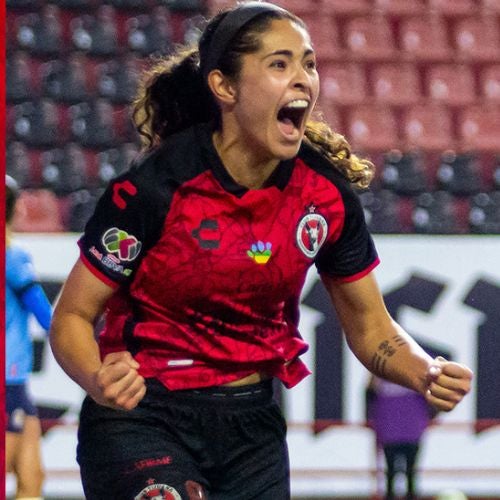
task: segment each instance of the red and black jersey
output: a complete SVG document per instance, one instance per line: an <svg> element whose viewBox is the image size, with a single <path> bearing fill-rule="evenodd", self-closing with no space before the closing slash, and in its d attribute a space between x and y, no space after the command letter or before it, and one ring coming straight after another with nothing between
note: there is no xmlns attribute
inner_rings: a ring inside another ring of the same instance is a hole
<svg viewBox="0 0 500 500"><path fill-rule="evenodd" d="M114 351L129 350L141 365L140 372L144 377L155 377L172 390L224 384L258 371L264 371L280 378L288 388L296 384L310 372L298 357L308 349L298 331L300 293L309 267L314 263L319 271L346 282L361 278L377 265L378 257L365 223L362 208L348 181L323 157L309 145L303 144L296 158L281 162L264 189L249 190L235 183L223 166L212 143L210 126L200 125L173 136L111 183L102 197L79 242L82 259L94 274L117 290L107 305L105 326L98 339L102 356Z"/></svg>

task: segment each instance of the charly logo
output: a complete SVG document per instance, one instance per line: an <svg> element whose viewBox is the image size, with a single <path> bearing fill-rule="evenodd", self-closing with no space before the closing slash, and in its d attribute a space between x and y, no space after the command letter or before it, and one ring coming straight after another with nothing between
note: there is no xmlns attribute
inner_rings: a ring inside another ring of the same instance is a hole
<svg viewBox="0 0 500 500"><path fill-rule="evenodd" d="M103 244L108 252L117 256L122 261L131 261L135 259L139 253L142 246L142 243L134 236L129 234L125 231L119 229L119 228L114 227L107 230L103 236L102 239Z"/></svg>
<svg viewBox="0 0 500 500"><path fill-rule="evenodd" d="M182 500L180 494L174 488L169 486L165 484L153 484L143 489L138 495L134 497L134 500Z"/></svg>
<svg viewBox="0 0 500 500"><path fill-rule="evenodd" d="M313 258L318 252L327 237L328 225L324 217L316 212L316 208L312 203L306 207L307 213L301 218L297 227L296 238L297 243L301 251L308 257Z"/></svg>
<svg viewBox="0 0 500 500"><path fill-rule="evenodd" d="M258 264L266 264L270 258L272 254L271 247L272 249L272 244L269 242L265 242L259 241L251 245L251 250L247 250L247 255L255 262Z"/></svg>

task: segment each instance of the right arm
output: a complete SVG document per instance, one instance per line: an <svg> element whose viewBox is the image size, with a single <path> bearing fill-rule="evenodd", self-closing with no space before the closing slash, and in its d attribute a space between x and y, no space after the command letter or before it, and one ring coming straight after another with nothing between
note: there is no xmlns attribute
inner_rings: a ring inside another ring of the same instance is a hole
<svg viewBox="0 0 500 500"><path fill-rule="evenodd" d="M127 351L108 354L101 362L98 345L94 336L94 324L104 309L106 303L114 292L113 288L102 282L79 260L70 272L54 311L50 333L50 342L55 358L66 373L90 395L97 403L116 409L130 410L136 406L144 395L146 390L144 380L137 372L139 365Z"/></svg>

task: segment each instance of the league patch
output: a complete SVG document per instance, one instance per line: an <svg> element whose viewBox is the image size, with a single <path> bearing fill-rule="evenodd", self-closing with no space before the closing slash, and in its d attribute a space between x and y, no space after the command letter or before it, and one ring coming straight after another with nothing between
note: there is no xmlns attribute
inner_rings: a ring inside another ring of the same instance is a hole
<svg viewBox="0 0 500 500"><path fill-rule="evenodd" d="M296 234L296 240L300 249L307 257L311 258L315 257L322 245L326 239L328 230L328 226L327 222L323 216L317 213L315 213L316 207L312 204L307 207L309 213L308 213L302 217L298 224Z"/></svg>
<svg viewBox="0 0 500 500"><path fill-rule="evenodd" d="M143 244L134 236L129 234L125 231L118 229L120 228L113 227L106 231L102 238L102 242L104 246L109 253L114 255L121 261L133 261L138 255Z"/></svg>
<svg viewBox="0 0 500 500"><path fill-rule="evenodd" d="M173 488L165 484L153 484L143 489L138 495L134 497L134 500L182 500L180 494Z"/></svg>

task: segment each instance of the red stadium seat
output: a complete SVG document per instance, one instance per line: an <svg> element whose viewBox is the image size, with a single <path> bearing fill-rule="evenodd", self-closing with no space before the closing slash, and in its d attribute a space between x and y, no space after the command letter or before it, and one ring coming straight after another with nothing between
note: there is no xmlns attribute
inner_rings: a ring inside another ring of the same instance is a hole
<svg viewBox="0 0 500 500"><path fill-rule="evenodd" d="M273 3L286 9L299 16L305 13L316 12L321 8L322 0L310 0L305 2L302 0L273 0Z"/></svg>
<svg viewBox="0 0 500 500"><path fill-rule="evenodd" d="M356 106L349 110L347 114L347 138L355 150L368 151L375 151L379 152L399 147L400 141L398 135L398 123L396 117L391 108L385 105L374 104L370 105Z"/></svg>
<svg viewBox="0 0 500 500"><path fill-rule="evenodd" d="M346 104L358 104L364 101L367 95L367 84L364 69L361 64L353 63L337 63L325 64L321 69L321 91L322 99L328 101L341 105Z"/></svg>
<svg viewBox="0 0 500 500"><path fill-rule="evenodd" d="M458 132L462 148L480 151L486 151L496 153L500 151L500 104L485 106L477 104L464 108L459 114L459 121Z"/></svg>
<svg viewBox="0 0 500 500"><path fill-rule="evenodd" d="M428 15L423 17L409 17L402 20L400 28L400 35L401 55L405 58L410 60L425 61L448 61L453 53L448 41L447 27L442 17L437 15Z"/></svg>
<svg viewBox="0 0 500 500"><path fill-rule="evenodd" d="M500 0L481 0L480 3L481 8L485 14L500 14Z"/></svg>
<svg viewBox="0 0 500 500"><path fill-rule="evenodd" d="M376 65L373 69L371 76L372 87L374 96L378 102L393 105L408 105L415 104L420 101L422 96L417 68L412 63L387 63Z"/></svg>
<svg viewBox="0 0 500 500"><path fill-rule="evenodd" d="M313 15L309 14L300 15L310 30L312 40L317 57L321 60L336 60L343 59L345 52L341 45L339 32L335 17L327 14L321 14L317 13Z"/></svg>
<svg viewBox="0 0 500 500"><path fill-rule="evenodd" d="M425 11L426 7L426 1L424 0L374 0L374 7L389 15L401 16L410 15L420 15Z"/></svg>
<svg viewBox="0 0 500 500"><path fill-rule="evenodd" d="M371 13L373 9L372 0L323 0L323 4L322 7L323 11L329 12L335 15L340 16L346 16L366 14Z"/></svg>
<svg viewBox="0 0 500 500"><path fill-rule="evenodd" d="M345 29L345 43L349 50L350 56L356 59L367 60L387 60L396 56L396 49L393 31L390 24L385 16L381 14L373 14L369 16L355 17L348 20Z"/></svg>
<svg viewBox="0 0 500 500"><path fill-rule="evenodd" d="M480 88L479 93L481 97L486 99L490 101L500 102L500 64L494 64L483 69L480 75Z"/></svg>
<svg viewBox="0 0 500 500"><path fill-rule="evenodd" d="M407 148L416 148L430 152L440 151L454 147L454 139L452 131L452 118L450 110L446 106L439 104L429 103L425 105L410 106L403 111L403 127L404 141Z"/></svg>
<svg viewBox="0 0 500 500"><path fill-rule="evenodd" d="M435 11L446 16L456 16L471 15L477 12L477 8L478 8L476 0L428 0L428 6L430 9Z"/></svg>
<svg viewBox="0 0 500 500"><path fill-rule="evenodd" d="M336 106L331 103L327 102L318 103L316 111L329 125L334 131L343 134L342 114ZM313 115L313 120L315 117Z"/></svg>
<svg viewBox="0 0 500 500"><path fill-rule="evenodd" d="M427 71L425 81L426 93L432 100L451 105L465 105L473 103L476 99L475 84L475 80L473 70L469 66L462 64L441 64L434 66L430 66Z"/></svg>
<svg viewBox="0 0 500 500"><path fill-rule="evenodd" d="M480 62L487 61L492 61L497 62L500 54L500 30L498 26L497 19L493 16L486 15L484 16L475 16L457 20L453 28L452 33L457 55L460 59Z"/></svg>

